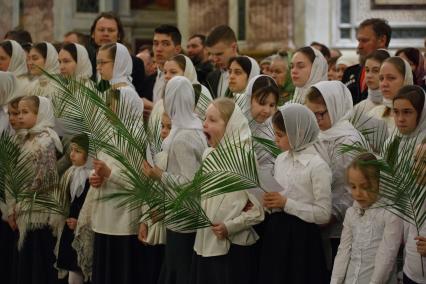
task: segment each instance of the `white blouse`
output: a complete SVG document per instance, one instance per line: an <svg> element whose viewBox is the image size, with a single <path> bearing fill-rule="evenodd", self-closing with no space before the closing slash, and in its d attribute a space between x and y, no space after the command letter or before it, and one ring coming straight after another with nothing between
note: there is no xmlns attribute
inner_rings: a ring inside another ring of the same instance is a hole
<svg viewBox="0 0 426 284"><path fill-rule="evenodd" d="M347 210L343 225L341 240L335 260L332 275L331 283L335 284L340 283L357 283L361 284L370 283L397 283L396 274L396 258L402 239L403 229L403 225L402 221L399 217L382 207L370 208L365 210L361 209L358 203L354 201L354 205Z"/></svg>
<svg viewBox="0 0 426 284"><path fill-rule="evenodd" d="M331 213L331 187L332 177L330 168L319 155L312 145L300 152L294 153L287 151L279 155L276 160L274 177L284 190L279 193L288 198L284 208L284 212L297 217L309 223L324 224L329 221Z"/></svg>
<svg viewBox="0 0 426 284"><path fill-rule="evenodd" d="M382 120L385 121L388 128L388 131L389 135L390 135L395 132L396 128L394 117L390 115L383 117L383 113L385 112L386 108L387 107L383 105L379 105L370 110L370 111L368 114L371 116Z"/></svg>

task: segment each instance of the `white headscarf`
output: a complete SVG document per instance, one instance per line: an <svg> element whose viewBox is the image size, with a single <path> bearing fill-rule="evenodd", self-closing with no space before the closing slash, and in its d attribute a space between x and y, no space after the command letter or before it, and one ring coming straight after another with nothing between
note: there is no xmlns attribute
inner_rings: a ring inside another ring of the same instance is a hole
<svg viewBox="0 0 426 284"><path fill-rule="evenodd" d="M56 74L59 73L59 68L58 53L56 49L52 44L48 42L43 42L46 44L47 48L47 52L45 60L44 69L47 72L52 74Z"/></svg>
<svg viewBox="0 0 426 284"><path fill-rule="evenodd" d="M203 138L202 130L203 130L202 122L194 112L195 104L195 95L193 87L190 81L185 77L181 76L177 76L169 80L166 86L165 92L164 103L165 111L170 118L172 123L171 131L168 137L163 142L163 150L168 151L172 144L174 137L180 129L191 129L198 130Z"/></svg>
<svg viewBox="0 0 426 284"><path fill-rule="evenodd" d="M244 102L242 108L242 110L244 114L250 123L251 123L253 119L251 113L251 103L253 90L253 86L254 84L257 80L258 79L262 77L268 77L272 79L271 82L275 82L275 80L271 77L267 75L257 75L250 79L248 83L244 96Z"/></svg>
<svg viewBox="0 0 426 284"><path fill-rule="evenodd" d="M345 65L348 67L358 64L359 64L359 56L355 54L346 54L348 55L343 55L338 58L336 62L336 66L341 65Z"/></svg>
<svg viewBox="0 0 426 284"><path fill-rule="evenodd" d="M14 73L16 77L17 76L26 75L28 72L26 61L27 56L26 53L19 43L13 40L7 40L11 43L12 47L12 54L10 62L8 69L8 71Z"/></svg>
<svg viewBox="0 0 426 284"><path fill-rule="evenodd" d="M7 104L13 99L14 93L17 87L17 83L15 75L13 73L0 71L0 133L4 131L4 130L8 128L9 122L8 116L5 111Z"/></svg>
<svg viewBox="0 0 426 284"><path fill-rule="evenodd" d="M349 121L352 114L353 106L351 93L343 83L339 81L323 81L312 86L318 89L324 99L331 122L332 127L324 131L321 131L319 136L321 140L326 140L328 141L336 139L343 136L353 135L355 133L359 133Z"/></svg>
<svg viewBox="0 0 426 284"><path fill-rule="evenodd" d="M328 65L326 60L320 51L312 47L309 47L315 52L315 57L308 80L303 87L296 87L295 90L294 97L293 101L301 103L304 103L305 97L308 90L312 85L321 81L328 81L327 73L328 75Z"/></svg>
<svg viewBox="0 0 426 284"><path fill-rule="evenodd" d="M259 65L256 60L251 57L247 56L244 57L246 57L250 60L251 64L251 67L250 74L248 74L248 78L247 80L248 82L252 79L260 74L260 69Z"/></svg>
<svg viewBox="0 0 426 284"><path fill-rule="evenodd" d="M199 84L197 77L196 69L195 68L190 58L186 56L181 54L180 56L183 56L185 59L185 64L184 77L186 77L191 83L192 84Z"/></svg>
<svg viewBox="0 0 426 284"><path fill-rule="evenodd" d="M404 59L400 57L394 57L403 61L404 65L404 81L403 86L409 85L413 85L413 76L411 67L409 63ZM391 108L393 108L393 103L392 99L383 98L383 103L386 107Z"/></svg>
<svg viewBox="0 0 426 284"><path fill-rule="evenodd" d="M283 117L286 133L288 137L290 146L292 147L291 152L298 152L317 142L318 141L319 127L314 114L305 106L300 104L294 103L288 103L278 109Z"/></svg>
<svg viewBox="0 0 426 284"><path fill-rule="evenodd" d="M88 156L86 163L82 166L71 166L70 169L72 177L71 178L70 189L71 203L77 196L77 198L83 193L86 182L90 175L92 170L91 166L92 164L92 158L91 160Z"/></svg>
<svg viewBox="0 0 426 284"><path fill-rule="evenodd" d="M403 137L410 138L418 137L416 138L418 139L417 143L420 143L422 138L426 136L426 93L421 87L417 86L416 86L418 89L422 91L425 98L423 106L421 115L418 123L416 127L413 131L413 132L407 135L403 135Z"/></svg>
<svg viewBox="0 0 426 284"><path fill-rule="evenodd" d="M132 82L132 77L131 77L133 65L132 59L127 48L122 44L116 42L116 54L114 60L113 75L111 80L109 81L111 85L119 83L126 83L133 87Z"/></svg>
<svg viewBox="0 0 426 284"><path fill-rule="evenodd" d="M75 73L75 77L78 79L90 79L93 71L91 61L90 61L88 53L85 47L79 44L75 43L73 44L75 45L77 52L77 59Z"/></svg>
<svg viewBox="0 0 426 284"><path fill-rule="evenodd" d="M38 96L39 100L39 106L36 124L32 128L27 130L27 134L37 134L43 132L47 132L53 140L56 148L61 153L63 149L62 144L58 135L53 129L55 126L55 118L53 109L53 105L49 99L45 97Z"/></svg>

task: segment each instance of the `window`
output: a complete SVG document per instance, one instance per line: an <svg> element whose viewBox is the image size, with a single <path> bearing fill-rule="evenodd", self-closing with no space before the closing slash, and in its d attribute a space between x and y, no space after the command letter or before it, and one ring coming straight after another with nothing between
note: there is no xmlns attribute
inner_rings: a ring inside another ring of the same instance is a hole
<svg viewBox="0 0 426 284"><path fill-rule="evenodd" d="M77 12L84 13L98 13L99 11L99 0L77 0Z"/></svg>

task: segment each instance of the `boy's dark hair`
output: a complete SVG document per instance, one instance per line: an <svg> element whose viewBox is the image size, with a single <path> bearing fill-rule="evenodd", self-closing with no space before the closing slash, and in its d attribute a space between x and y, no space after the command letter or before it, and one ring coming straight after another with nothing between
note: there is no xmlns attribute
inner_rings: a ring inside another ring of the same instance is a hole
<svg viewBox="0 0 426 284"><path fill-rule="evenodd" d="M81 134L75 135L71 140L70 142L76 144L81 148L87 153L89 152L89 139L87 134L83 133Z"/></svg>
<svg viewBox="0 0 426 284"><path fill-rule="evenodd" d="M216 26L208 35L205 42L206 46L211 47L215 45L220 42L224 42L228 44L233 43L238 41L234 32L229 26L225 25L219 25L221 26Z"/></svg>
<svg viewBox="0 0 426 284"><path fill-rule="evenodd" d="M384 36L386 37L386 39L385 46L388 47L391 39L392 30L387 21L388 20L377 18L371 18L364 20L359 26L359 28L364 28L368 26L371 26L377 38Z"/></svg>
<svg viewBox="0 0 426 284"><path fill-rule="evenodd" d="M118 38L117 42L121 43L124 42L125 34L124 30L123 25L120 19L115 13L111 12L101 12L103 13L99 14L97 18L93 21L90 31L90 35L93 36L96 26L96 25L99 20L99 19L104 18L112 20L116 20L115 21L117 25L118 33Z"/></svg>
<svg viewBox="0 0 426 284"><path fill-rule="evenodd" d="M182 36L178 28L172 25L169 25L166 24L158 26L154 31L154 34L165 34L171 37L172 41L173 41L174 45L181 45L182 37Z"/></svg>

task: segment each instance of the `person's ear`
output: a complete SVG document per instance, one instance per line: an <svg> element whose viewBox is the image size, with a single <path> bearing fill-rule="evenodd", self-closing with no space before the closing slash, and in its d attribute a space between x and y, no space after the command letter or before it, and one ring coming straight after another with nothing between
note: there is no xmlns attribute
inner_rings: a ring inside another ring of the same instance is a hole
<svg viewBox="0 0 426 284"><path fill-rule="evenodd" d="M238 47L236 42L232 42L234 43L231 43L231 46L233 53L238 53Z"/></svg>
<svg viewBox="0 0 426 284"><path fill-rule="evenodd" d="M383 36L378 37L378 41L380 49L381 48L386 48L386 43L387 39L386 35L381 35Z"/></svg>
<svg viewBox="0 0 426 284"><path fill-rule="evenodd" d="M182 52L182 48L180 44L176 44L178 45L175 45L175 53L177 54L181 54Z"/></svg>

